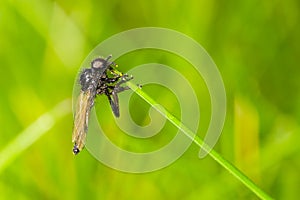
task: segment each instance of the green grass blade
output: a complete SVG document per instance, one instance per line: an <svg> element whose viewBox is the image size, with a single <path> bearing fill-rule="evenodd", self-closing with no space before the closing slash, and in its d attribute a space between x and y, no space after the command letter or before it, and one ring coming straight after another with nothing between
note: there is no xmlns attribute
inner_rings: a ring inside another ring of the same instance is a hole
<svg viewBox="0 0 300 200"><path fill-rule="evenodd" d="M127 82L127 85L138 95L153 107L159 112L168 120L174 125L178 128L188 137L201 148L206 151L209 155L223 167L239 180L242 183L259 197L262 199L273 199L261 189L251 180L243 173L218 153L214 150L208 147L208 145L204 143L202 139L197 136L196 134L183 124L174 116L160 105L137 86L131 82Z"/></svg>
<svg viewBox="0 0 300 200"><path fill-rule="evenodd" d="M24 130L0 152L0 173L20 154L36 141L49 130L51 129L58 120L71 112L71 101L68 99L63 101L56 105L53 109L46 113L42 115L34 122Z"/></svg>

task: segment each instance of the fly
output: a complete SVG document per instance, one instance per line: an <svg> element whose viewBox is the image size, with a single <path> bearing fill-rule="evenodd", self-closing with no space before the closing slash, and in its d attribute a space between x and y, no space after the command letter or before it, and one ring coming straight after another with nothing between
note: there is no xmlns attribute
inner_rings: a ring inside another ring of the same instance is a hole
<svg viewBox="0 0 300 200"><path fill-rule="evenodd" d="M107 96L111 107L113 112L116 117L120 117L119 108L119 102L117 94L130 88L127 86L122 86L120 85L132 79L134 77L123 74L113 68L117 65L113 63L108 60L113 56L109 55L106 59L102 58L98 58L94 59L91 63L91 67L83 70L80 74L79 81L81 88L77 103L77 107L75 112L74 121L74 125L72 139L73 144L74 142L73 153L76 155L84 148L85 144L86 136L88 129L88 125L90 112L92 107L93 107L96 96L103 94Z"/></svg>

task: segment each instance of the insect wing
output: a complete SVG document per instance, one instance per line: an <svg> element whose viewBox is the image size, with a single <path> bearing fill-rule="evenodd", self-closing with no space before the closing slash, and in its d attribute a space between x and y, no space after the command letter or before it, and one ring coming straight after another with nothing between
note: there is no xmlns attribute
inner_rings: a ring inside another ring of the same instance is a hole
<svg viewBox="0 0 300 200"><path fill-rule="evenodd" d="M84 91L86 92L81 91L79 97L78 96L77 106L75 114L74 125L72 139L73 144L74 142L73 154L77 154L83 149L85 144L86 136L88 129L88 124L90 112L92 106L92 102L91 100L92 96L90 90Z"/></svg>

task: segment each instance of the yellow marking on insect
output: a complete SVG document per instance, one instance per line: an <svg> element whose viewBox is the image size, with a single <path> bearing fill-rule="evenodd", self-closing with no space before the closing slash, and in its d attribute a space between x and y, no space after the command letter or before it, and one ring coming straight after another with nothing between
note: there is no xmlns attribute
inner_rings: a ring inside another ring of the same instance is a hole
<svg viewBox="0 0 300 200"><path fill-rule="evenodd" d="M114 69L110 71L111 74L116 75L123 76L123 73L115 69Z"/></svg>

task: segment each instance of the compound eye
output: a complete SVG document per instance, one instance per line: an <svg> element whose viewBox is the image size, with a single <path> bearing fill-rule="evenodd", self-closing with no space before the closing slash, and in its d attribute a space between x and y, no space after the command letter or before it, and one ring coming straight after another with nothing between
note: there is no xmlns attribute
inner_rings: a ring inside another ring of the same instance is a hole
<svg viewBox="0 0 300 200"><path fill-rule="evenodd" d="M92 63L92 67L96 69L100 69L100 68L104 67L104 62L101 60L94 60Z"/></svg>
<svg viewBox="0 0 300 200"><path fill-rule="evenodd" d="M97 58L93 60L91 64L91 67L95 69L99 69L104 68L107 66L107 61L105 59L99 58Z"/></svg>

